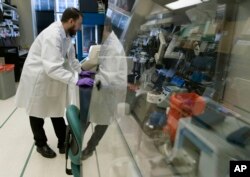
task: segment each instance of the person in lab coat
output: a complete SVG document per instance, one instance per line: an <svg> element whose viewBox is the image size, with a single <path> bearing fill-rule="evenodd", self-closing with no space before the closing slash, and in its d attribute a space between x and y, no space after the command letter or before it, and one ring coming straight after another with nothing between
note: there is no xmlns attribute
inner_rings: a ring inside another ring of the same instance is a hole
<svg viewBox="0 0 250 177"><path fill-rule="evenodd" d="M94 81L89 78L86 78L78 80L77 73L86 74L81 72L81 65L75 57L75 50L72 44L71 39L81 27L82 21L82 16L78 9L72 8L67 8L63 13L61 21L52 23L50 26L40 33L33 43L30 49L25 63L23 69L18 89L17 88L16 101L17 107L25 108L28 115L29 115L31 128L34 136L35 144L37 147L37 151L43 156L47 158L54 158L56 154L47 144L47 138L43 128L44 122L44 118L50 117L58 140L59 153L65 153L65 149L64 145L66 132L66 126L63 118L65 109L69 103L68 96L68 88L70 85L87 86L92 86Z"/></svg>
<svg viewBox="0 0 250 177"><path fill-rule="evenodd" d="M84 126L84 132L92 122L96 124L94 132L87 144L87 146L82 153L82 160L84 160L91 156L99 142L105 133L109 125L118 117L117 112L117 107L119 103L125 102L126 93L127 85L127 63L125 53L123 47L121 43L115 34L112 30L112 25L110 19L106 18L103 35L103 43L100 48L99 59L99 68L97 73L95 77L95 84L92 91L89 106L89 119Z"/></svg>

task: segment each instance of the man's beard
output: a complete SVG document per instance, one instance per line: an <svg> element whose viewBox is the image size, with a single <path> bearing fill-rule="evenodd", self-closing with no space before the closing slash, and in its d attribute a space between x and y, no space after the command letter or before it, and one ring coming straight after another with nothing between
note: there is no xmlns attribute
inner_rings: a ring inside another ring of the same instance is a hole
<svg viewBox="0 0 250 177"><path fill-rule="evenodd" d="M73 27L69 29L68 32L68 33L70 37L74 37L76 35L77 31L73 29L75 28Z"/></svg>

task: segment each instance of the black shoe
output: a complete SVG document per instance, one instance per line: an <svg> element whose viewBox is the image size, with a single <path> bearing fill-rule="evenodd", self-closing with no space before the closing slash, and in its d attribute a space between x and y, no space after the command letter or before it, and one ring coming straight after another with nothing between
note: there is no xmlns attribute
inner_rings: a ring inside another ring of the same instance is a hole
<svg viewBox="0 0 250 177"><path fill-rule="evenodd" d="M57 147L59 148L59 153L61 154L65 154L65 150L66 152L65 147L66 146Z"/></svg>
<svg viewBox="0 0 250 177"><path fill-rule="evenodd" d="M43 157L48 158L52 158L56 157L56 153L47 145L46 145L42 147L37 147L37 152L39 152Z"/></svg>
<svg viewBox="0 0 250 177"><path fill-rule="evenodd" d="M85 160L89 158L89 157L93 155L94 150L91 150L87 148L86 149L82 151L81 158L81 160Z"/></svg>

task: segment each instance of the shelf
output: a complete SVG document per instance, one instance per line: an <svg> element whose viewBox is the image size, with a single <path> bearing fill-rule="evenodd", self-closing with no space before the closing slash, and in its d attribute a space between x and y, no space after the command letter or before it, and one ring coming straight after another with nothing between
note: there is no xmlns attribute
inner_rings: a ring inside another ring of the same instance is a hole
<svg viewBox="0 0 250 177"><path fill-rule="evenodd" d="M9 27L9 26L13 27L15 25L19 27L18 22L20 21L14 20L10 20L10 19L8 20L12 22L12 24L5 22L1 22L0 25L2 27ZM3 26L3 24L4 24L4 25Z"/></svg>
<svg viewBox="0 0 250 177"><path fill-rule="evenodd" d="M14 7L5 3L1 3L0 4L4 5L3 6L3 7L8 8L13 10L17 10L18 9Z"/></svg>
<svg viewBox="0 0 250 177"><path fill-rule="evenodd" d="M152 20L145 23L146 24L141 25L141 30L145 31L146 30L151 30L153 28L159 28L163 26L170 26L173 22L173 18L171 17L167 18L155 20Z"/></svg>
<svg viewBox="0 0 250 177"><path fill-rule="evenodd" d="M3 37L0 35L1 38L17 38L21 36L19 35L13 36L15 35L11 36L13 35L8 35L4 37Z"/></svg>
<svg viewBox="0 0 250 177"><path fill-rule="evenodd" d="M12 22L16 24L20 22L17 20L11 20Z"/></svg>
<svg viewBox="0 0 250 177"><path fill-rule="evenodd" d="M11 23L18 24L19 22L19 20L13 19L4 18L4 20L8 20L13 22Z"/></svg>

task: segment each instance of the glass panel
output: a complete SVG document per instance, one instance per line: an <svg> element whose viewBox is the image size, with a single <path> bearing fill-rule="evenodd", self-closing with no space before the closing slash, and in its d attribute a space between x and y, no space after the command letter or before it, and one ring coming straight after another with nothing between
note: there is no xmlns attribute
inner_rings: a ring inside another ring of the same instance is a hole
<svg viewBox="0 0 250 177"><path fill-rule="evenodd" d="M133 7L136 0L110 0L109 3L116 6L117 7L129 12L131 11Z"/></svg>
<svg viewBox="0 0 250 177"><path fill-rule="evenodd" d="M117 10L114 10L108 9L107 15L110 19L111 17L111 21L113 25L113 29L116 33L119 38L120 38L125 31L127 24L128 24L129 18L128 16L122 13Z"/></svg>
<svg viewBox="0 0 250 177"><path fill-rule="evenodd" d="M94 45L101 44L102 42L102 38L103 26L101 25L94 26L92 25L83 25L82 30L82 40L83 44L82 47L83 55L83 59L87 57L91 46Z"/></svg>
<svg viewBox="0 0 250 177"><path fill-rule="evenodd" d="M129 154L129 150L124 140L116 121L118 113L117 110L117 105L125 102L127 85L127 59L122 45L117 36L106 28L107 26L104 29L104 38L101 46L96 45L91 47L88 58L83 64L83 67L87 70L91 70L99 67L98 72L95 76L96 82L99 82L101 88L98 89L99 86L93 87L93 90L88 88L80 88L81 112L81 117L82 127L86 136L88 133L84 131L88 128L88 132L91 131L92 124L88 124L88 112L89 110L90 122L99 124L95 128L96 132L88 143L88 148L84 153L83 159L93 152L103 135L106 131L105 137L103 137L106 145L104 149L98 150L98 160L100 176L116 176L117 170L122 171L126 168L131 175L139 173L138 169L133 159ZM89 170L86 165L88 164L82 166L82 170L83 176L88 176ZM91 36L94 29L90 27L84 29L89 36ZM95 164L92 164L93 174L99 171L95 169ZM108 140L109 138L113 140L109 144ZM92 163L95 161L92 157ZM84 139L88 140L85 135ZM102 119L98 119L101 115ZM112 121L112 125L108 126ZM94 68L92 67L94 63Z"/></svg>
<svg viewBox="0 0 250 177"><path fill-rule="evenodd" d="M127 13L120 9L111 6L109 9L103 35L103 42L101 46L91 46L88 57L82 64L86 70L96 71L96 76L88 76L95 80L93 88L80 87L80 99L81 123L83 132L82 155L82 176L121 177L174 177L178 176L189 177L228 177L230 172L230 161L250 160L250 99L249 95L250 85L249 59L250 43L250 19L250 1L198 1L194 6L189 3L174 4L164 5L175 1L139 0L135 3L132 13ZM83 29L84 39L84 51L88 50L90 41L94 40L94 27L87 26ZM110 1L111 4L116 5L125 1Z"/></svg>

